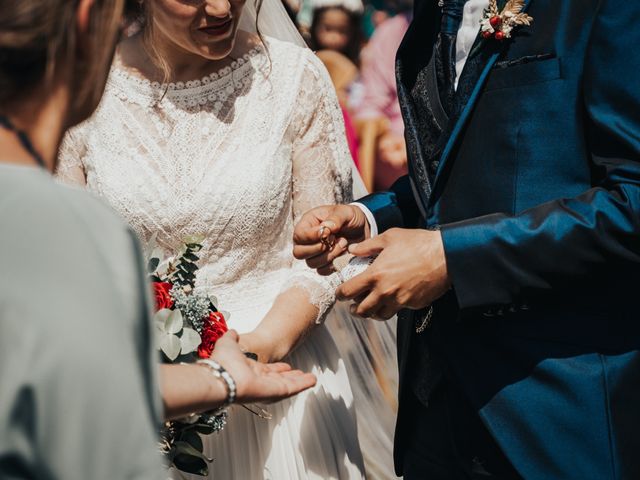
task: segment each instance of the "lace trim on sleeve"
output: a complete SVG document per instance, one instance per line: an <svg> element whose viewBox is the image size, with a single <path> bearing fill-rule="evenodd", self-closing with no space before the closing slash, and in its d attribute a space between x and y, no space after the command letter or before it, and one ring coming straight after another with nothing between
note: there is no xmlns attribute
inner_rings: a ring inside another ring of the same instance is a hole
<svg viewBox="0 0 640 480"><path fill-rule="evenodd" d="M305 65L302 74L299 92L291 125L294 129L293 154L293 219L296 224L305 212L317 206L349 202L352 198L352 161L346 137L344 122L335 91L325 67L311 51L304 51ZM301 286L309 292L310 302L319 309L317 323L322 323L327 312L335 302L335 290L339 284L337 276L321 277L314 271L308 268L304 262L296 262L293 267L293 271L287 287Z"/></svg>
<svg viewBox="0 0 640 480"><path fill-rule="evenodd" d="M333 275L328 277L319 277L315 272L309 271L309 275L304 275L299 273L289 279L284 286L283 291L295 288L302 289L308 295L310 304L318 308L319 311L316 320L316 324L322 324L328 312L336 302L335 291L341 283L337 275Z"/></svg>

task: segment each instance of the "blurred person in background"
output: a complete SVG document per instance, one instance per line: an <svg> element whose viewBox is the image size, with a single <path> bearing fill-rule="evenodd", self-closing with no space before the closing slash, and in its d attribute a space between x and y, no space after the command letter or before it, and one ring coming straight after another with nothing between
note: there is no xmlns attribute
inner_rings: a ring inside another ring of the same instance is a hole
<svg viewBox="0 0 640 480"><path fill-rule="evenodd" d="M363 97L358 106L355 115L358 120L365 120L383 118L388 119L388 130L381 137L377 145L375 172L375 188L383 190L388 188L400 177L407 173L407 155L404 137L404 126L397 95L395 71L395 59L396 53L412 19L412 0L402 0L394 3L394 7L399 13L382 23L375 31L368 44L362 53L361 74L360 80L363 87Z"/></svg>
<svg viewBox="0 0 640 480"><path fill-rule="evenodd" d="M390 9L390 2L386 0L364 0L364 9L362 26L364 35L367 40L370 39L377 27L386 20L395 14L396 12Z"/></svg>
<svg viewBox="0 0 640 480"><path fill-rule="evenodd" d="M363 44L362 25L362 19L363 5L360 0L315 0L313 7L312 22L310 27L308 44L317 54L327 69L329 73L337 93L344 120L350 152L355 164L359 167L358 156L358 140L350 109L353 85L358 83L360 52Z"/></svg>
<svg viewBox="0 0 640 480"><path fill-rule="evenodd" d="M358 69L354 63L350 61L347 57L338 52L330 50L322 50L317 52L317 55L326 67L328 71L337 94L344 119L346 134L350 152L356 167L359 168L358 151L358 142L357 133L353 123L349 109L348 109L351 87L358 77Z"/></svg>
<svg viewBox="0 0 640 480"><path fill-rule="evenodd" d="M360 61L360 53L363 43L363 38L361 25L363 6L360 0L316 0L313 5L313 15L310 30L310 37L309 46L313 51L328 50L336 51L344 55L357 66Z"/></svg>

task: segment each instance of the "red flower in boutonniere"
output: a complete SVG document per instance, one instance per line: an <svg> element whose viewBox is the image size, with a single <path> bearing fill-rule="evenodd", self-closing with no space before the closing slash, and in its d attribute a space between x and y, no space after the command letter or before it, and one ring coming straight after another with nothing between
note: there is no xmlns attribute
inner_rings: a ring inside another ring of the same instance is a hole
<svg viewBox="0 0 640 480"><path fill-rule="evenodd" d="M172 283L164 282L153 282L153 287L155 296L156 304L156 308L158 311L164 309L171 309L175 305L170 293L173 287Z"/></svg>
<svg viewBox="0 0 640 480"><path fill-rule="evenodd" d="M229 330L224 317L220 312L211 312L207 321L204 322L201 337L202 341L197 351L199 357L205 359L210 357L214 349L217 340L221 337Z"/></svg>
<svg viewBox="0 0 640 480"><path fill-rule="evenodd" d="M527 14L522 12L525 5L525 0L509 0L501 12L499 10L497 4L497 0L490 0L488 8L484 11L484 15L481 21L481 36L485 39L489 39L494 38L495 40L502 41L511 37L514 29L520 26L530 26L533 18Z"/></svg>

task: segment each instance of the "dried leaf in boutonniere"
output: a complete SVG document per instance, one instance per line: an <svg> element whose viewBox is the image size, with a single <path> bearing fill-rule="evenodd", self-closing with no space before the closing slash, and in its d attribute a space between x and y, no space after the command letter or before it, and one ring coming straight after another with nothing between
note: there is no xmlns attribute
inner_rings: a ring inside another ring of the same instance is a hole
<svg viewBox="0 0 640 480"><path fill-rule="evenodd" d="M502 11L499 11L497 0L490 0L489 6L484 12L481 22L481 35L484 40L493 39L500 41L511 38L513 30L518 27L531 25L533 18L527 14L522 12L525 6L525 0L509 0L506 4Z"/></svg>

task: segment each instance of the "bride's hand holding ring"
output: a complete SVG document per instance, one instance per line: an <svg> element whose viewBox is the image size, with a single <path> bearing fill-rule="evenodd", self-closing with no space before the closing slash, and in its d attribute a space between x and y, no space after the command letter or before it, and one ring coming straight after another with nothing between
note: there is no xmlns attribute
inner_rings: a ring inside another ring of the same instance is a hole
<svg viewBox="0 0 640 480"><path fill-rule="evenodd" d="M370 236L368 222L363 212L358 207L351 205L334 205L315 208L304 214L296 226L294 233L294 255L297 259L305 260L309 267L315 269L322 275L329 275L335 271L332 264L335 259L347 253L348 245L362 241Z"/></svg>

